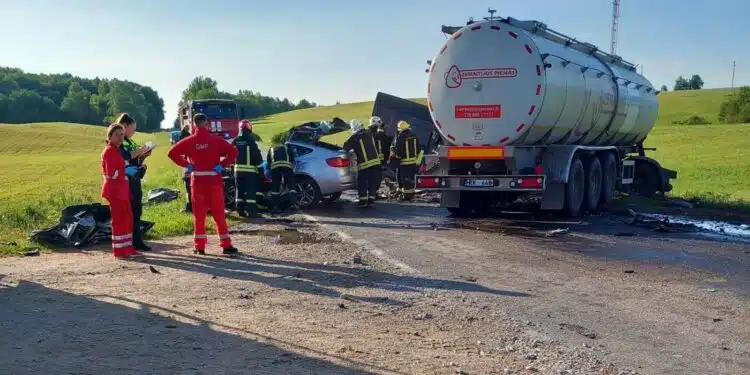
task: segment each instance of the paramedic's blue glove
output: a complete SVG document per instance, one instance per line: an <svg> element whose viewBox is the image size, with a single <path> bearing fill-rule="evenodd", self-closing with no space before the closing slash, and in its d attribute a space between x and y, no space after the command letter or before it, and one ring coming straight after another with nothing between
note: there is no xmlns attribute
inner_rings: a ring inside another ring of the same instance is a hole
<svg viewBox="0 0 750 375"><path fill-rule="evenodd" d="M223 169L223 168L220 164L216 164L218 165L214 166L214 171L217 173L221 173Z"/></svg>
<svg viewBox="0 0 750 375"><path fill-rule="evenodd" d="M130 166L125 168L125 174L128 176L134 176L138 171L138 167L136 166Z"/></svg>
<svg viewBox="0 0 750 375"><path fill-rule="evenodd" d="M191 173L193 172L193 168L194 168L192 164L189 164L187 167L187 173Z"/></svg>

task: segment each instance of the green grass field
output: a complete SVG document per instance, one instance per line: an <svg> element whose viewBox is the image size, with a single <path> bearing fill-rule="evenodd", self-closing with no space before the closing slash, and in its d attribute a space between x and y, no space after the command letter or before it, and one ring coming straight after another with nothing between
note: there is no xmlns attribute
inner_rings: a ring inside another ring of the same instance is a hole
<svg viewBox="0 0 750 375"><path fill-rule="evenodd" d="M104 127L50 122L46 124L0 125L0 244L0 254L16 253L25 249L39 247L25 240L31 230L48 226L55 223L62 208L73 203L100 202L99 193L101 180L99 155L104 145ZM716 119L720 105L730 90L716 89L695 91L669 92L660 94L660 111L656 127L646 142L648 147L659 148L651 156L660 161L664 167L679 171L678 179L674 181L673 195L688 197L697 196L727 204L739 204L743 200L750 200L750 189L745 183L750 177L750 125L722 125ZM356 118L366 121L371 113L372 101L298 110L254 120L255 130L264 140L270 140L273 135L294 125L308 121L329 120L335 116L348 120ZM149 168L144 183L144 191L157 187L170 187L182 191L179 169L166 158L166 151L169 146L168 132L136 135L138 141L152 140L158 146L147 162ZM192 233L192 217L180 211L185 203L182 199L145 208L144 219L157 222L150 236L157 237ZM714 124L710 125L673 125L673 121L683 119L692 115L702 116ZM342 142L348 134L339 134L329 141Z"/></svg>

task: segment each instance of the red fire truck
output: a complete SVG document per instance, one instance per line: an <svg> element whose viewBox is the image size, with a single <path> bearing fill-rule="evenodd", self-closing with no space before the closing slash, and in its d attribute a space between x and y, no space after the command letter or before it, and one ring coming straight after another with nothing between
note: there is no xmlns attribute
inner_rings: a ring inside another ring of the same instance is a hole
<svg viewBox="0 0 750 375"><path fill-rule="evenodd" d="M209 131L228 140L235 139L238 135L238 128L240 119L244 116L244 108L238 108L236 101L229 99L202 99L198 100L191 100L183 104L179 109L180 128L190 125L191 133L193 132L192 117L198 113L203 113L208 117L209 125Z"/></svg>

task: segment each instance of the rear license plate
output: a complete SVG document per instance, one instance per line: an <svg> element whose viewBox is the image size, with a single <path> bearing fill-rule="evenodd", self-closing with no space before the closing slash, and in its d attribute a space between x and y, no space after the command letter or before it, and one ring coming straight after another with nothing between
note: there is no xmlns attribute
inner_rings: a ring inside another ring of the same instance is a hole
<svg viewBox="0 0 750 375"><path fill-rule="evenodd" d="M495 180L493 179L468 179L464 180L464 186L467 187L494 187L495 185Z"/></svg>

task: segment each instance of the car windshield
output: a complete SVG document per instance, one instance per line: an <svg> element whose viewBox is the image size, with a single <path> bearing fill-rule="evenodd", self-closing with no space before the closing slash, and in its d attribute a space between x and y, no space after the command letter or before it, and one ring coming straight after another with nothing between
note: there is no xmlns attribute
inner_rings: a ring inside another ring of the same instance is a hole
<svg viewBox="0 0 750 375"><path fill-rule="evenodd" d="M236 104L224 104L202 103L193 103L193 113L202 113L206 115L209 119L230 118L236 118Z"/></svg>

